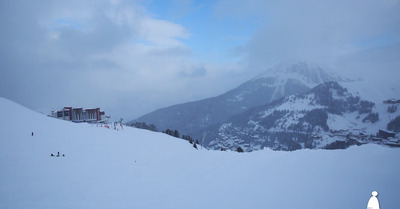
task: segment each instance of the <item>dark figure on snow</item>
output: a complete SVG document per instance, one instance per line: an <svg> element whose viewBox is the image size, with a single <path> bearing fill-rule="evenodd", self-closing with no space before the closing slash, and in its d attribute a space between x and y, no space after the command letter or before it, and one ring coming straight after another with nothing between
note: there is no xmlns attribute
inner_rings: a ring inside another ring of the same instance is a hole
<svg viewBox="0 0 400 209"><path fill-rule="evenodd" d="M57 157L60 157L60 155L58 151Z"/></svg>
<svg viewBox="0 0 400 209"><path fill-rule="evenodd" d="M55 154L51 153L51 156L54 157L54 155Z"/></svg>
<svg viewBox="0 0 400 209"><path fill-rule="evenodd" d="M31 136L34 136L34 132L30 133L33 135Z"/></svg>

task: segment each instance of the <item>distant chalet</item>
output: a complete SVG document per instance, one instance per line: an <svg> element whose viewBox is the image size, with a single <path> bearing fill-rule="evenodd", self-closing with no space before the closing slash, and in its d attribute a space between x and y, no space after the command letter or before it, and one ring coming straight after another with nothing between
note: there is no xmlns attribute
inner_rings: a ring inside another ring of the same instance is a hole
<svg viewBox="0 0 400 209"><path fill-rule="evenodd" d="M105 119L106 119L105 113L104 111L100 111L100 108L89 109L77 108L68 107L64 107L62 110L56 111L52 111L51 115L52 117L64 120L75 122L101 122Z"/></svg>
<svg viewBox="0 0 400 209"><path fill-rule="evenodd" d="M394 138L395 137L395 133L393 132L386 131L382 130L379 130L378 135L378 136L383 138L386 139L390 138L390 137Z"/></svg>

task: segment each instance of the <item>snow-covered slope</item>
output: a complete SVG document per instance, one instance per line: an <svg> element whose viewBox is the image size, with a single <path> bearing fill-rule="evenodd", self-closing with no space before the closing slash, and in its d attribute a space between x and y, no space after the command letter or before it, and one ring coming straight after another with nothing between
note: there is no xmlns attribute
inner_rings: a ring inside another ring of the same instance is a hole
<svg viewBox="0 0 400 209"><path fill-rule="evenodd" d="M328 209L347 208L365 208L373 190L378 190L380 203L386 208L397 208L400 203L398 196L400 192L400 169L397 162L400 157L400 150L374 145L366 145L337 151L319 150L304 150L292 152L280 152L269 150L247 153L209 151L204 149L196 150L186 141L180 141L166 135L127 127L119 131L87 124L77 124L46 117L0 97L0 208L5 209L34 208L97 208L176 208L295 208L299 209L320 208ZM58 153L67 155L64 157L50 157L50 153Z"/></svg>

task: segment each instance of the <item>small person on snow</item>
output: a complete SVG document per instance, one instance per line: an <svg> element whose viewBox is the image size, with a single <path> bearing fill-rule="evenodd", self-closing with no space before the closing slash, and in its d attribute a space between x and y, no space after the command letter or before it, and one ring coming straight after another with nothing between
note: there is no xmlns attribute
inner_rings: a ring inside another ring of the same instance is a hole
<svg viewBox="0 0 400 209"><path fill-rule="evenodd" d="M57 157L60 157L60 155L58 151Z"/></svg>
<svg viewBox="0 0 400 209"><path fill-rule="evenodd" d="M34 132L32 132L31 135L34 136Z"/></svg>
<svg viewBox="0 0 400 209"><path fill-rule="evenodd" d="M65 154L63 154L63 157L65 157Z"/></svg>
<svg viewBox="0 0 400 209"><path fill-rule="evenodd" d="M54 155L55 154L51 153L51 157L54 157Z"/></svg>

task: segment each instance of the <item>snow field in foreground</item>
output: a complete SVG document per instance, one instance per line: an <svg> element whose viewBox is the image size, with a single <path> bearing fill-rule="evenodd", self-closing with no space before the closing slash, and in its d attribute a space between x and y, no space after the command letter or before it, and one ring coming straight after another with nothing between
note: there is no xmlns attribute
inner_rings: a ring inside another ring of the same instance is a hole
<svg viewBox="0 0 400 209"><path fill-rule="evenodd" d="M399 164L400 150L376 145L366 145L345 150L303 150L292 152L281 152L266 150L244 153L196 150L188 142L174 138L164 134L126 127L122 132L82 123L77 124L46 117L0 97L0 189L0 208L175 208L339 208L365 208L373 190L378 191L381 208L397 208L400 204L400 173ZM49 157L59 152L67 157Z"/></svg>

